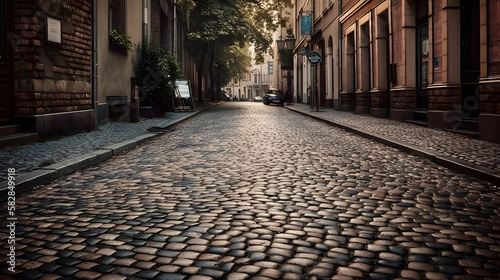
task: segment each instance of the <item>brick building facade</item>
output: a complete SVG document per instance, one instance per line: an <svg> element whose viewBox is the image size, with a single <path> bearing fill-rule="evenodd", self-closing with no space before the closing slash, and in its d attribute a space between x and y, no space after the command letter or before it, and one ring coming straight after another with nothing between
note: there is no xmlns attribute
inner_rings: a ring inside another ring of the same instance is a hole
<svg viewBox="0 0 500 280"><path fill-rule="evenodd" d="M451 1L441 0L417 1L408 0L386 1L342 1L342 12L340 17L341 31L342 80L341 97L342 109L403 121L410 121L433 128L446 129L477 136L484 140L500 143L500 32L498 28L500 9L500 0Z"/></svg>
<svg viewBox="0 0 500 280"><path fill-rule="evenodd" d="M157 0L137 1L115 0L15 0L0 2L0 29L3 40L0 45L0 147L15 144L21 144L34 141L48 136L72 134L95 129L97 125L119 116L127 117L130 107L132 78L135 74L133 70L133 59L136 54L136 46L147 40L159 42L168 50L177 55L185 78L194 80L195 74L194 60L184 47L187 35L186 12L170 0ZM133 50L119 49L112 45L110 38L112 29L128 37L133 46ZM26 132L31 132L28 139L20 140ZM3 136L9 139L3 144Z"/></svg>
<svg viewBox="0 0 500 280"><path fill-rule="evenodd" d="M333 0L317 1L297 0L294 13L297 43L295 50L295 65L294 72L297 101L321 107L327 107L401 121L408 121L432 128L450 130L500 144L500 31L499 27L500 0L427 0L423 1L407 0L353 0L337 1ZM318 51L323 58L320 64L313 66L307 61L307 54L313 50Z"/></svg>
<svg viewBox="0 0 500 280"><path fill-rule="evenodd" d="M65 1L18 0L14 1L2 1L3 25L4 39L3 49L5 55L3 76L13 81L10 87L2 87L2 99L8 102L3 104L11 107L10 112L2 117L3 125L12 123L23 124L24 128L38 133L41 137L87 131L95 128L94 115L92 108L91 62L92 58L92 1L88 0L80 1Z"/></svg>

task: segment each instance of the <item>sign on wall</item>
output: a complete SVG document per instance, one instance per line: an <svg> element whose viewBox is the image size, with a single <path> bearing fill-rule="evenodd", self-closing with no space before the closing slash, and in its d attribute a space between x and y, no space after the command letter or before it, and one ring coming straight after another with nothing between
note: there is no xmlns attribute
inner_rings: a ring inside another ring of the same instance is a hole
<svg viewBox="0 0 500 280"><path fill-rule="evenodd" d="M315 51L311 51L307 56L307 57L312 66L319 64L321 61L321 56L319 52Z"/></svg>
<svg viewBox="0 0 500 280"><path fill-rule="evenodd" d="M273 61L268 61L268 74L273 74L273 68L274 64L273 66Z"/></svg>
<svg viewBox="0 0 500 280"><path fill-rule="evenodd" d="M47 40L48 42L60 44L62 42L62 38L61 33L62 33L61 26L61 21L57 19L49 17L47 17Z"/></svg>
<svg viewBox="0 0 500 280"><path fill-rule="evenodd" d="M302 36L307 35L311 35L312 33L312 18L311 14L307 14L309 15L301 15L301 34Z"/></svg>

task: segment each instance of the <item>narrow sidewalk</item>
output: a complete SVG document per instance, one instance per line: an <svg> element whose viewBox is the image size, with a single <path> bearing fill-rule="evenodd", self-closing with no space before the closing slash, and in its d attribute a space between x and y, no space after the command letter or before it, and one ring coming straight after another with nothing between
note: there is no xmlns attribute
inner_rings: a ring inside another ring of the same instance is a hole
<svg viewBox="0 0 500 280"><path fill-rule="evenodd" d="M166 113L164 117L148 119L136 123L126 122L108 122L94 131L63 137L54 141L41 142L20 146L9 147L0 149L0 169L6 175L8 169L15 168L15 188L16 196L24 193L39 185L45 184L57 178L87 167L104 161L118 154L131 149L144 142L161 134L172 126L196 115L205 110L215 106L221 103L206 102L208 103L195 103L195 111L176 112ZM0 202L7 200L8 181L1 181L0 186Z"/></svg>
<svg viewBox="0 0 500 280"><path fill-rule="evenodd" d="M351 132L384 144L430 160L438 164L479 178L500 186L500 145L472 138L451 132L427 128L412 124L388 119L381 119L370 116L322 108L318 110L305 104L286 105L289 109Z"/></svg>

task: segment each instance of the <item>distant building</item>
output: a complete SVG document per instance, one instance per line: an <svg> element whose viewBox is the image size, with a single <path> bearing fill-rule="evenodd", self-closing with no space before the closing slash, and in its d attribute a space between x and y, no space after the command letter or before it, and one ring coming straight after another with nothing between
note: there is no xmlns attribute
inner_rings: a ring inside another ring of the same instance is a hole
<svg viewBox="0 0 500 280"><path fill-rule="evenodd" d="M251 100L257 96L263 97L272 85L274 80L273 73L273 68L274 62L270 60L266 62L261 64L254 64L249 70L248 74L251 78L250 83L247 84L245 92L248 99ZM266 56L267 59L270 59L270 57Z"/></svg>
<svg viewBox="0 0 500 280"><path fill-rule="evenodd" d="M245 80L246 76L245 78L240 80L236 79L232 79L229 84L224 87L224 89L226 96L229 100L241 100L242 98L242 85Z"/></svg>
<svg viewBox="0 0 500 280"><path fill-rule="evenodd" d="M252 65L249 66L244 76L240 79L234 79L227 85L223 87L227 95L232 99L234 98L240 100L248 100L253 101L256 96L260 96L263 97L269 89L275 83L274 74L274 62L269 55L265 55L266 62L261 64L256 64L254 60L252 60Z"/></svg>

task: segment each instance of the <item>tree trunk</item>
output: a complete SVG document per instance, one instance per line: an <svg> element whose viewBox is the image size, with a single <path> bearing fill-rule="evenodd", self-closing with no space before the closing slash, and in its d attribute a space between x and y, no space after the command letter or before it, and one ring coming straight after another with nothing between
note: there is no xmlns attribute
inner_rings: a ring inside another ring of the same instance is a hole
<svg viewBox="0 0 500 280"><path fill-rule="evenodd" d="M214 75L215 55L215 50L216 46L215 45L215 41L213 41L212 46L210 60L209 65L210 85L210 97L212 102L216 101L215 100L215 79Z"/></svg>
<svg viewBox="0 0 500 280"><path fill-rule="evenodd" d="M202 52L202 55L198 63L198 101L199 103L203 103L203 76L204 64L206 52L206 48L207 48L206 44L204 44L204 48Z"/></svg>
<svg viewBox="0 0 500 280"><path fill-rule="evenodd" d="M221 89L222 85L220 81L220 79L216 79L218 80L216 84L217 91L216 92L216 98L218 101L223 100L222 97L222 93Z"/></svg>

